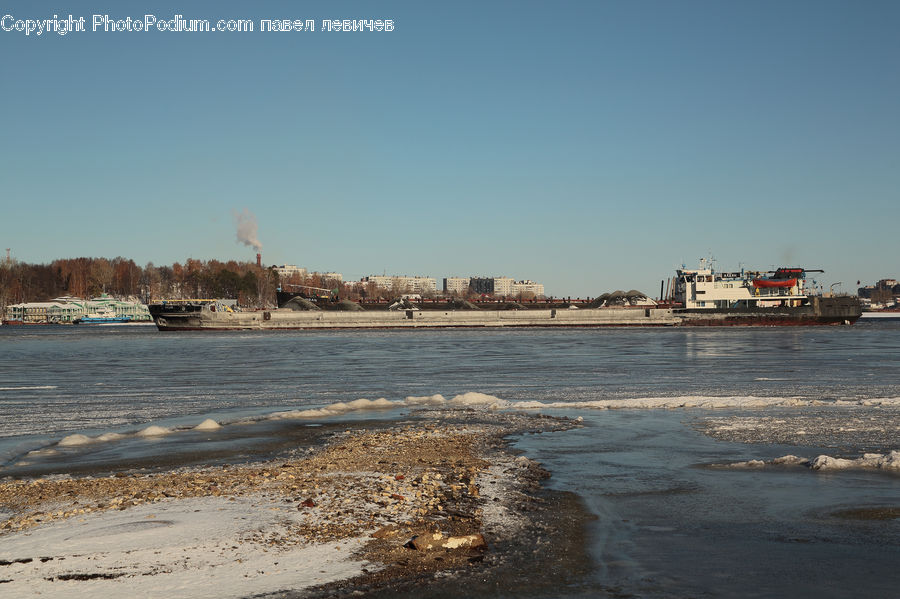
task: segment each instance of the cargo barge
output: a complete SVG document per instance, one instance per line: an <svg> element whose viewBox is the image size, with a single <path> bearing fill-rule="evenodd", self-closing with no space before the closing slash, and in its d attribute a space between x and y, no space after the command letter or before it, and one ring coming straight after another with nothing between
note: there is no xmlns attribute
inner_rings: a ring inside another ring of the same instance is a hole
<svg viewBox="0 0 900 599"><path fill-rule="evenodd" d="M808 292L806 276L807 270L800 268L783 268L767 272L719 273L701 263L699 270L678 269L672 283L670 296L664 301L645 306L611 306L594 303L579 307L571 303L530 307L517 304L497 304L490 310L457 300L417 304L407 301L375 309L365 309L357 304L332 297L280 296L283 307L272 310L240 311L232 301L210 300L176 300L151 304L148 310L160 331L190 330L372 329L516 327L699 326L796 326L853 324L862 314L859 298L847 296L826 296Z"/></svg>

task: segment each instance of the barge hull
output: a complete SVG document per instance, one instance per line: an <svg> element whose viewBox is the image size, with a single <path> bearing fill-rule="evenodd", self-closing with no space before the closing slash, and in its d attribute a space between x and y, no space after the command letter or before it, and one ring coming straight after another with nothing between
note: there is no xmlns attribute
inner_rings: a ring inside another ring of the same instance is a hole
<svg viewBox="0 0 900 599"><path fill-rule="evenodd" d="M301 312L286 310L229 313L204 311L189 313L161 313L154 319L159 330L271 330L294 329L376 329L459 328L622 326L673 326L678 323L671 309L630 309L622 310L606 309L560 310L545 310L487 311L425 311L413 310L366 312L339 312L319 311Z"/></svg>
<svg viewBox="0 0 900 599"><path fill-rule="evenodd" d="M675 310L675 317L682 319L681 326L805 326L853 324L859 319L862 313L858 299L853 297L823 297L813 296L808 305L793 308L789 307L726 309L697 309Z"/></svg>
<svg viewBox="0 0 900 599"><path fill-rule="evenodd" d="M860 317L859 303L852 298L816 298L810 305L797 308L765 308L736 310L700 309L644 308L548 309L497 311L456 311L412 310L356 312L279 310L248 312L228 312L203 310L189 311L156 312L154 319L160 331L191 330L279 330L302 329L411 329L541 327L637 327L660 326L798 326L852 324Z"/></svg>

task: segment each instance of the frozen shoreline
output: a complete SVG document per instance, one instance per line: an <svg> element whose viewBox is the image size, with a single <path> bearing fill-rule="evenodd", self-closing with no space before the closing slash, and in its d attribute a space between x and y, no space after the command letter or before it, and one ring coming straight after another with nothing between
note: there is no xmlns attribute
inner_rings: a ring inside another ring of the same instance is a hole
<svg viewBox="0 0 900 599"><path fill-rule="evenodd" d="M1 516L8 519L0 525L0 590L15 596L78 597L105 596L236 597L287 590L297 592L341 580L385 577L384 583L420 571L453 570L483 557L482 543L501 543L529 522L510 505L535 479L539 468L526 458L505 452L499 438L516 432L568 428L572 423L533 416L488 414L490 419L473 418L471 423L421 422L398 424L374 431L356 430L337 435L326 447L308 457L251 466L235 466L153 474L122 473L108 478L60 478L0 483ZM403 547L414 537L435 539L428 550ZM407 565L398 568L398 554Z"/></svg>

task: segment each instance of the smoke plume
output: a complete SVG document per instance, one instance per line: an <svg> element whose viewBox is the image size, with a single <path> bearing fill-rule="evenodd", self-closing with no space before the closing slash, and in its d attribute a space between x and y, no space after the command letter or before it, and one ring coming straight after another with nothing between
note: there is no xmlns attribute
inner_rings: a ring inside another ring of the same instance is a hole
<svg viewBox="0 0 900 599"><path fill-rule="evenodd" d="M237 229L236 233L237 241L253 248L258 252L262 250L262 245L258 239L258 226L256 218L246 207L242 213L235 213L235 220Z"/></svg>

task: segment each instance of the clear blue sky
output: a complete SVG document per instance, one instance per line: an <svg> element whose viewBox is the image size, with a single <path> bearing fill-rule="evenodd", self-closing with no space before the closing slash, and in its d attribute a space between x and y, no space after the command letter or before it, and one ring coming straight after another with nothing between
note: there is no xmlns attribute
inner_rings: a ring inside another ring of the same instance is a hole
<svg viewBox="0 0 900 599"><path fill-rule="evenodd" d="M72 256L127 256L142 265L198 259L254 259L254 251L236 242L235 214L247 210L256 216L264 263L293 263L356 278L369 274L502 275L543 281L548 294L582 296L635 287L653 295L676 267L712 253L722 270L792 265L826 269L819 282L844 282L844 290L885 277L900 277L896 241L900 222L900 2L821 1L349 2L5 2L0 12L24 20L66 15L157 18L254 19L255 33L46 33L38 37L0 30L0 245L22 261L39 263ZM393 32L323 32L323 19L394 19ZM316 19L314 33L260 33L261 18Z"/></svg>

